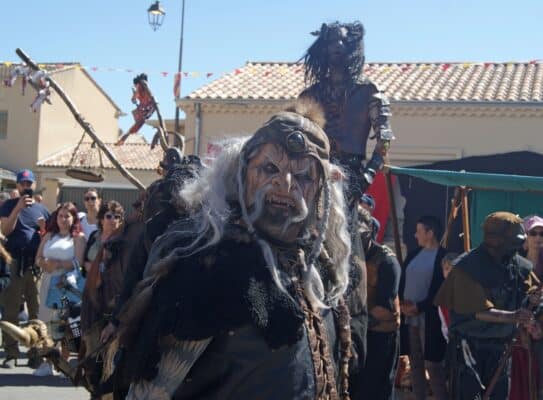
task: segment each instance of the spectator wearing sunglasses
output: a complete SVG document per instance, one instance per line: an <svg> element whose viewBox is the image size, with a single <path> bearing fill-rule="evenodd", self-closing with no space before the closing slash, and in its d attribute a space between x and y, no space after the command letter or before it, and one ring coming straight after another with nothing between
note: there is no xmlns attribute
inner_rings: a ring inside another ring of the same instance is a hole
<svg viewBox="0 0 543 400"><path fill-rule="evenodd" d="M534 272L541 281L543 277L543 218L537 215L533 215L525 218L524 221L524 228L527 234L527 239L524 246L526 253L526 258L532 262L534 268Z"/></svg>
<svg viewBox="0 0 543 400"><path fill-rule="evenodd" d="M99 344L100 334L102 330L108 323L122 288L124 272L122 268L122 235L124 227L124 210L120 203L116 201L103 202L97 214L98 229L90 236L85 253L86 284L82 299L81 318L82 339L86 353L81 356L85 357L96 350ZM100 365L96 365L88 369L93 371L93 375L88 379L99 379L101 375Z"/></svg>
<svg viewBox="0 0 543 400"><path fill-rule="evenodd" d="M97 224L98 220L97 216L100 208L101 203L101 199L96 188L89 188L84 195L84 206L87 212L80 212L78 215L80 222L82 231L86 239L89 240L90 236L94 232L99 228Z"/></svg>
<svg viewBox="0 0 543 400"><path fill-rule="evenodd" d="M96 258L100 249L104 243L120 232L124 221L124 210L121 204L116 201L110 201L101 205L96 215L96 219L97 229L90 234L85 253L84 263L85 271L88 273L93 262Z"/></svg>

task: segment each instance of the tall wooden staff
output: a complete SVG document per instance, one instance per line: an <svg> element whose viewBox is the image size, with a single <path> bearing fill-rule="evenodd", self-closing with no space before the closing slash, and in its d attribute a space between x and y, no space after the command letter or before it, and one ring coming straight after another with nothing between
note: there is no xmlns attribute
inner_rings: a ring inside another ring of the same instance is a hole
<svg viewBox="0 0 543 400"><path fill-rule="evenodd" d="M460 190L457 186L454 191L453 197L450 201L450 209L448 217L447 226L441 242L442 247L447 248L449 241L452 228L454 221L458 215L458 211L461 206L461 201Z"/></svg>
<svg viewBox="0 0 543 400"><path fill-rule="evenodd" d="M391 212L393 231L395 247L396 255L399 262L402 263L403 259L399 227L396 205L396 201L395 199L393 185L391 172L389 168L385 168L384 171L386 182L387 190L389 201L391 205Z"/></svg>
<svg viewBox="0 0 543 400"><path fill-rule="evenodd" d="M462 214L463 238L464 246L464 251L467 252L471 250L471 238L469 220L469 216L468 195L469 189L466 187L460 187L461 200Z"/></svg>
<svg viewBox="0 0 543 400"><path fill-rule="evenodd" d="M69 97L55 80L47 75L45 79L49 82L50 87L54 89L67 106L78 123L93 140L124 177L140 190L144 190L147 188L120 163L106 145L98 137L90 123L86 122ZM36 63L22 50L18 47L16 50L17 55L32 69L36 71L40 70Z"/></svg>

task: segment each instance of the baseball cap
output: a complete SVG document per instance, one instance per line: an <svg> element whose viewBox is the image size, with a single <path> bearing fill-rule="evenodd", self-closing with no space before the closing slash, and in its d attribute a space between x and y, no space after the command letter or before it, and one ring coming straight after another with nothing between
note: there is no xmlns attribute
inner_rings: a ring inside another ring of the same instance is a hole
<svg viewBox="0 0 543 400"><path fill-rule="evenodd" d="M543 218L537 215L533 215L526 217L524 220L524 227L526 232L528 232L534 228L537 227L543 227Z"/></svg>
<svg viewBox="0 0 543 400"><path fill-rule="evenodd" d="M26 181L33 183L35 182L35 178L33 173L31 170L27 169L22 169L17 172L16 177L16 182L19 183Z"/></svg>

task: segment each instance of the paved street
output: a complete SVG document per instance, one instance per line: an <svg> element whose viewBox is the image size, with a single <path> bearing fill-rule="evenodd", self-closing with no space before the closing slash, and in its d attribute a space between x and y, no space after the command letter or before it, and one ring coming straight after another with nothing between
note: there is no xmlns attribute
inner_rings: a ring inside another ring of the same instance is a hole
<svg viewBox="0 0 543 400"><path fill-rule="evenodd" d="M90 398L87 392L84 388L75 388L68 379L59 376L45 377L36 377L32 375L33 370L25 366L12 369L4 369L0 368L0 399L11 400L69 400L86 400ZM18 363L26 366L27 358L21 358ZM4 360L4 354L0 351L0 359Z"/></svg>

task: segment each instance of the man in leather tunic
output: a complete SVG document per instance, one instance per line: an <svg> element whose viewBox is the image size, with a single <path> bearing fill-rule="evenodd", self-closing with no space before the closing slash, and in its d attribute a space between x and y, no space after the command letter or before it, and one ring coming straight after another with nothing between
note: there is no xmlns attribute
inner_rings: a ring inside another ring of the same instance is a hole
<svg viewBox="0 0 543 400"><path fill-rule="evenodd" d="M383 168L390 142L394 137L390 124L391 113L389 100L370 80L362 75L365 57L363 44L364 28L360 22L348 23L335 22L331 24L323 24L320 30L312 34L318 37L308 50L304 58L306 84L310 86L300 94L301 98L308 97L317 100L324 108L326 120L325 131L330 140L332 160L342 166L349 175L348 199L354 204L373 182L376 173ZM368 138L375 138L377 142L370 161L364 166ZM369 137L372 129L374 135Z"/></svg>
<svg viewBox="0 0 543 400"><path fill-rule="evenodd" d="M350 355L349 311L342 301L348 280L350 242L347 232L340 185L329 178L334 168L329 162L329 142L319 124L320 118L314 106L298 107L276 114L247 141L235 140L225 148L212 167L197 180L187 185L179 194L179 203L193 211L190 216L174 221L152 246L143 280L119 317L121 345L126 349L123 375L129 377L131 384L127 399L348 399L348 366Z"/></svg>
<svg viewBox="0 0 543 400"><path fill-rule="evenodd" d="M377 400L388 400L393 398L394 384L399 354L399 340L400 310L398 292L401 273L401 268L395 254L387 247L376 242L373 237L372 218L368 211L359 208L359 223L358 230L364 250L367 273L367 296L369 320L367 336L367 349L366 364L357 371L352 371L350 388L352 400L368 399Z"/></svg>
<svg viewBox="0 0 543 400"><path fill-rule="evenodd" d="M517 254L526 238L521 218L508 212L496 212L487 216L483 225L484 235L483 243L473 250L461 256L453 262L453 269L443 284L436 297L435 304L448 308L451 318L449 352L451 371L451 385L452 398L460 400L471 400L483 395L497 369L499 362L516 330L517 325L528 326L534 315L527 309L532 305L540 304L541 294L539 289L529 296L534 288L534 280L531 263ZM491 400L506 400L509 393L508 368L504 367L498 377L497 382L490 396Z"/></svg>

